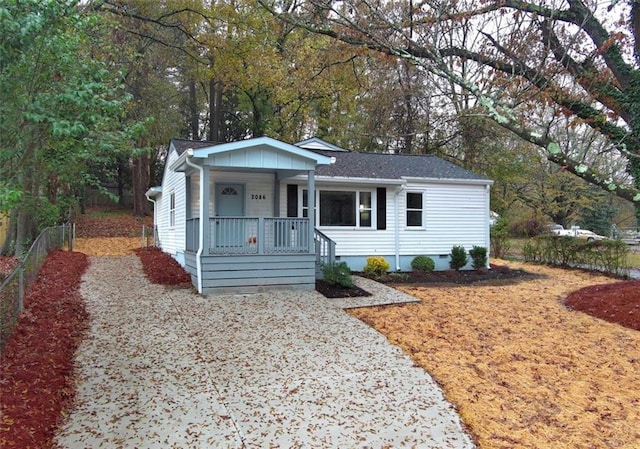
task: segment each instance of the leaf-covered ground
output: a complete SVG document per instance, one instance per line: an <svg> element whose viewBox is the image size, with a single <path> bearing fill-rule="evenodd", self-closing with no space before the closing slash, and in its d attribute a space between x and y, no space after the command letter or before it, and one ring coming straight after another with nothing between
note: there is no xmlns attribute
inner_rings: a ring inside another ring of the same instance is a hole
<svg viewBox="0 0 640 449"><path fill-rule="evenodd" d="M406 285L397 288L421 299L421 303L354 310L350 312L378 330L399 346L438 381L481 447L495 449L527 448L534 449L569 448L640 448L640 332L632 329L632 321L640 322L638 311L640 289L637 282L623 282L577 270L564 270L524 264L525 270L541 276L514 284L508 282L462 286L452 284ZM586 302L591 304L590 313L598 315L615 313L621 309L627 327L597 319L575 310ZM617 305L623 291L627 293L623 308ZM563 301L573 292L572 306L568 308Z"/></svg>
<svg viewBox="0 0 640 449"><path fill-rule="evenodd" d="M442 385L449 399L454 403L482 448L640 448L640 333L635 330L640 322L640 284L621 282L587 273L526 265L526 271L541 275L535 279L495 280L468 285L440 284L411 284L400 288L422 299L419 304L361 309L351 312L384 333L394 343L402 347ZM73 397L72 360L87 319L78 288L88 260L84 254L55 251L47 260L32 291L26 296L26 310L0 358L0 448L51 448L53 431ZM87 254L129 254L136 249L149 280L170 285L189 285L188 277L172 258L155 249L140 250L140 237L116 234L141 229L141 222L122 212L88 215L78 231ZM622 323L626 328L581 314L579 309L608 321ZM104 217L108 215L111 225L101 224Z"/></svg>
<svg viewBox="0 0 640 449"><path fill-rule="evenodd" d="M78 214L74 221L76 224L76 238L83 238L106 237L141 237L143 224L151 232L153 228L153 217L133 218L131 209L116 208L118 207L108 208L102 207L100 208L88 208L85 214Z"/></svg>
<svg viewBox="0 0 640 449"><path fill-rule="evenodd" d="M18 261L15 257L0 256L0 282L18 265Z"/></svg>

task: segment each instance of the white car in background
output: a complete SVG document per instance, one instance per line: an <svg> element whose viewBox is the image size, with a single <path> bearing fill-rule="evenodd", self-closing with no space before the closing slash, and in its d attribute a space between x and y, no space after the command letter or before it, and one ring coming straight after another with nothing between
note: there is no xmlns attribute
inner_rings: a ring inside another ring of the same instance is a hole
<svg viewBox="0 0 640 449"><path fill-rule="evenodd" d="M595 233L589 230L580 229L576 229L578 230L575 230L575 237L589 241L596 241L607 240L610 238Z"/></svg>
<svg viewBox="0 0 640 449"><path fill-rule="evenodd" d="M609 238L595 233L589 230L581 229L575 226L570 229L553 229L552 232L559 236L566 236L573 237L590 241L597 241L608 240Z"/></svg>

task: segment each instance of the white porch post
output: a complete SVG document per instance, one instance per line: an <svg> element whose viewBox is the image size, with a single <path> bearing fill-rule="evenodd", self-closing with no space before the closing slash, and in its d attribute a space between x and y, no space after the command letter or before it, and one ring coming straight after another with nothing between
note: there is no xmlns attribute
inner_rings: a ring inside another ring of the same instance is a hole
<svg viewBox="0 0 640 449"><path fill-rule="evenodd" d="M309 228L309 252L314 254L315 250L315 242L314 235L316 219L315 202L315 170L308 170L308 176L307 189Z"/></svg>
<svg viewBox="0 0 640 449"><path fill-rule="evenodd" d="M202 172L202 176L200 188L201 188L200 217L203 224L202 229L203 232L201 241L202 247L202 253L205 255L209 255L210 251L210 236L211 232L210 227L209 213L210 191L210 167L204 165Z"/></svg>
<svg viewBox="0 0 640 449"><path fill-rule="evenodd" d="M201 259L205 241L208 241L208 237L206 237L205 230L208 230L208 223L206 227L205 226L203 210L203 199L204 197L208 198L208 167L206 168L192 162L191 157L193 157L193 149L188 149L186 154L185 163L198 171L200 179L199 195L200 199L199 214L199 219L198 228L199 226L198 248L196 254L196 265L197 287L199 293L203 292L202 266ZM205 188L205 178L207 181L206 190Z"/></svg>

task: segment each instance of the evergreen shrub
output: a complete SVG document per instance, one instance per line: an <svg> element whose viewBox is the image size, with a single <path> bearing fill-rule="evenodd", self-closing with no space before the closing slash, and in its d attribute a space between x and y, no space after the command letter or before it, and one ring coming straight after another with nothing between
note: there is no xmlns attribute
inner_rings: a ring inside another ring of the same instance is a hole
<svg viewBox="0 0 640 449"><path fill-rule="evenodd" d="M432 272L435 268L435 262L429 257L425 255L419 255L414 258L411 263L412 270L417 270L425 272Z"/></svg>
<svg viewBox="0 0 640 449"><path fill-rule="evenodd" d="M451 259L449 263L451 269L458 270L462 268L466 265L468 261L467 252L463 246L455 245L451 249L450 257Z"/></svg>
<svg viewBox="0 0 640 449"><path fill-rule="evenodd" d="M471 256L473 268L477 270L482 269L487 267L487 248L474 245L470 251L469 249L469 255Z"/></svg>
<svg viewBox="0 0 640 449"><path fill-rule="evenodd" d="M324 264L322 267L325 282L331 285L347 288L355 287L353 281L350 268L346 262L336 262L329 264Z"/></svg>

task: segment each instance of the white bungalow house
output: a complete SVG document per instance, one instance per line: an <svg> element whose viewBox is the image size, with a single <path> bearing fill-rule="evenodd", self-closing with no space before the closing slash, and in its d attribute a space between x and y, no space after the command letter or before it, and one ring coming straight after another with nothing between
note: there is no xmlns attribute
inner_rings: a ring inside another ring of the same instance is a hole
<svg viewBox="0 0 640 449"><path fill-rule="evenodd" d="M489 201L491 181L434 156L350 152L315 137L292 145L265 136L236 142L218 144L210 142L171 139L161 187L150 188L146 195L155 205L156 244L186 268L200 293L258 291L270 288L314 289L318 263L344 260L354 272L362 270L368 256L384 256L395 270L408 271L413 257L428 254L436 263L436 269L448 269L449 254L453 245L489 247L490 212Z"/></svg>

